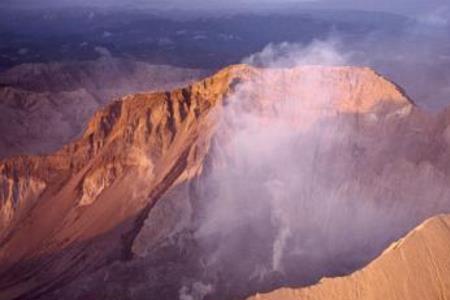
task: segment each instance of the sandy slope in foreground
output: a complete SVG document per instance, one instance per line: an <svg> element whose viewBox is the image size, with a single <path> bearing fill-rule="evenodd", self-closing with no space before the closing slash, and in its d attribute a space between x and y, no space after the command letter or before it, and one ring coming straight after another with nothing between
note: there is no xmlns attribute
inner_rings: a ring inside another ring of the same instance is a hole
<svg viewBox="0 0 450 300"><path fill-rule="evenodd" d="M331 279L325 279L314 286L301 289L280 289L270 293L257 295L248 299L262 299L266 300L281 299L285 300L298 299L418 299L447 299L450 295L450 215L443 215L428 220L411 232L404 238L393 244L377 259L360 271L356 272L349 276Z"/></svg>

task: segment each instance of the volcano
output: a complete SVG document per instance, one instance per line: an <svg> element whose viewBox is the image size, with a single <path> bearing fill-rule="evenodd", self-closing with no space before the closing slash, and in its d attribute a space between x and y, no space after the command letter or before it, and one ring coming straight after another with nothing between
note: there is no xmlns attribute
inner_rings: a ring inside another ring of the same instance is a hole
<svg viewBox="0 0 450 300"><path fill-rule="evenodd" d="M378 294L404 298L409 295L402 281L409 271L397 272L395 266L404 264L403 249L428 273L427 277L412 276L407 283L425 292L429 285L441 284L440 293L447 294L449 286L440 281L449 271L445 256L439 255L444 265L438 272L425 250L441 252L448 240L434 236L444 234L449 222L443 217L425 225L426 230L414 231L401 243L364 268L390 245L431 216L450 212L450 189L447 184L450 176L450 127L449 110L431 114L416 106L400 87L369 68L304 66L290 69L262 69L237 64L186 87L167 91L135 94L121 98L96 113L79 139L48 155L17 156L1 161L0 167L0 299L237 299L287 286L300 287L312 285L324 277L344 276L363 268L361 273L326 282L310 289L285 292L300 297L338 291L349 297L375 280ZM393 278L400 289L384 285L382 278ZM267 295L268 299L286 299L283 292ZM423 236L430 236L431 241L408 246Z"/></svg>

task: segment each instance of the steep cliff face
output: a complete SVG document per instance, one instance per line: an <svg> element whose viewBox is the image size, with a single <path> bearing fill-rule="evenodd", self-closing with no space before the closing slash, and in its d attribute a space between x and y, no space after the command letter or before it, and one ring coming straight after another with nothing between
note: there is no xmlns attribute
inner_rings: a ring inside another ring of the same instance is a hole
<svg viewBox="0 0 450 300"><path fill-rule="evenodd" d="M117 296L117 289L121 289L120 299L174 298L196 289L185 282L181 275L206 282L206 292L222 298L242 297L254 291L289 284L305 284L324 275L335 275L352 270L367 262L385 246L429 215L449 209L450 191L444 186L449 174L447 114L432 116L422 112L396 86L369 69L345 67L306 67L284 70L265 70L242 65L230 67L204 80L171 92L142 93L126 97L109 105L95 114L81 138L50 155L16 157L0 162L0 299L47 297L70 299ZM280 246L297 250L280 255L275 253ZM296 263L313 262L298 273ZM354 230L349 241L339 239L350 229ZM314 251L315 244L326 244L327 251ZM231 248L219 248L225 238ZM331 269L327 265L332 259L337 262ZM282 190L286 197L280 197L274 191ZM433 200L417 207L424 198ZM282 208L291 211L285 216Z"/></svg>
<svg viewBox="0 0 450 300"><path fill-rule="evenodd" d="M379 257L365 268L346 277L321 280L318 284L311 287L300 289L291 289L285 288L266 294L259 294L250 298L264 300L281 299L286 300L303 299L438 299L447 297L450 292L450 260L448 253L450 246L450 215L441 215L428 220L415 229L402 239L394 243Z"/></svg>

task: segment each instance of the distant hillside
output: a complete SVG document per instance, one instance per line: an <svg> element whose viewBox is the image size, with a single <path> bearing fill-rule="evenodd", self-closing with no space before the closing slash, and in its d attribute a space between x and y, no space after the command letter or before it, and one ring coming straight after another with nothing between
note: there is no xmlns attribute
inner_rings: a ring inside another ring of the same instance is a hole
<svg viewBox="0 0 450 300"><path fill-rule="evenodd" d="M3 134L0 138L0 158L21 154L44 153L55 150L80 135L87 125L89 119L99 107L128 94L139 92L171 89L178 86L182 86L207 75L206 71L154 65L131 60L104 57L94 61L76 62L69 63L29 64L20 65L0 73L0 107L2 114L0 121L0 130Z"/></svg>

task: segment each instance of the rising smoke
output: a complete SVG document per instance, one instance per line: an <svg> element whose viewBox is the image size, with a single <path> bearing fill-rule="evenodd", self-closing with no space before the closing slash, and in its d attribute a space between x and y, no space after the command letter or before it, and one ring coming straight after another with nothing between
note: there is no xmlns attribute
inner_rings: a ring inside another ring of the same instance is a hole
<svg viewBox="0 0 450 300"><path fill-rule="evenodd" d="M315 40L309 44L306 45L286 43L276 44L278 45L270 44L267 46L260 52L243 59L243 63L258 67L273 68L291 68L297 66L307 65L338 66L349 65L351 60L352 55L350 51L346 53L338 50L342 47L341 41L337 38L334 37L327 40Z"/></svg>
<svg viewBox="0 0 450 300"><path fill-rule="evenodd" d="M308 44L283 43L279 44L269 44L260 52L245 58L243 62L251 65L267 67L292 67L300 65L345 65L370 66L406 89L409 97L422 107L428 110L439 110L448 106L450 99L450 90L448 86L450 79L450 56L448 52L450 44L448 21L444 13L427 14L418 22L413 22L402 30L401 34L391 37L381 32L372 32L362 39L352 40L336 32L331 33L327 40L315 40Z"/></svg>
<svg viewBox="0 0 450 300"><path fill-rule="evenodd" d="M197 184L197 210L201 212L195 220L193 238L199 246L198 261L203 270L195 279L191 287L182 286L179 299L208 299L208 295L218 299L235 298L281 286L291 285L295 286L312 284L322 277L346 274L359 268L370 261L391 243L428 217L449 210L450 189L446 187L446 176L428 161L410 161L406 157L414 154L398 151L409 141L391 140L401 133L395 121L384 120L380 115L374 117L377 122L367 125L386 129L379 135L370 132L355 115L341 116L328 112L343 86L326 86L328 74L307 66L323 64L332 66L352 63L353 54L340 52L340 42L315 41L306 47L286 44L270 45L261 52L245 59L246 63L277 69L281 67L300 67L305 70L298 75L279 70L278 75L262 75L262 79L240 84L226 102L230 103L225 109L212 153L213 166ZM344 79L355 84L359 80L350 76ZM209 289L198 291L199 286Z"/></svg>

